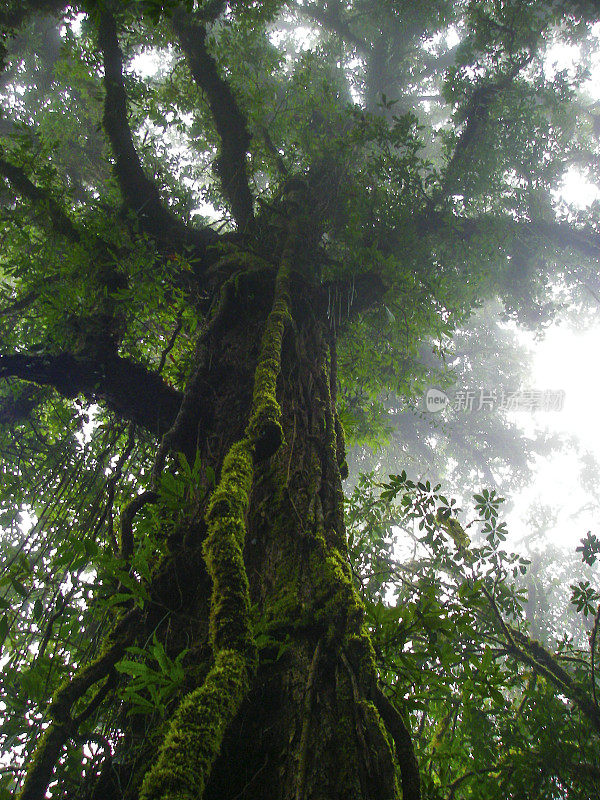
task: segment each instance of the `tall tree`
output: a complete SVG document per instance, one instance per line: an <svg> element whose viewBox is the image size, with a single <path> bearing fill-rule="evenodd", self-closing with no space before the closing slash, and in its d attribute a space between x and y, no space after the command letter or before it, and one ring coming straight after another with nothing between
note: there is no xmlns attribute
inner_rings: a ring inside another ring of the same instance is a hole
<svg viewBox="0 0 600 800"><path fill-rule="evenodd" d="M556 41L581 42L582 59L596 3L482 2L281 2L31 1L8 3L0 13L3 35L2 202L2 421L5 614L0 624L4 647L5 745L20 755L15 769L21 800L55 797L172 799L213 798L419 798L419 775L408 726L378 685L376 662L347 557L343 510L344 438L336 407L338 379L376 393L384 386L409 392L422 340L444 341L478 302L498 294L529 303L542 297L559 250L597 261L600 239L594 225L560 216L550 194L567 166L597 149L589 108L568 116L582 74L546 74L546 49Z"/></svg>

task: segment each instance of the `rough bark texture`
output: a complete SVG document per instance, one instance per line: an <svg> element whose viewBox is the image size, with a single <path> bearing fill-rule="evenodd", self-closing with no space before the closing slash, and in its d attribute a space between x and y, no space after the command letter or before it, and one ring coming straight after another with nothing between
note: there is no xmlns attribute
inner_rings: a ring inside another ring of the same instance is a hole
<svg viewBox="0 0 600 800"><path fill-rule="evenodd" d="M249 513L245 557L255 612L258 641L263 644L259 670L250 694L227 735L207 789L206 798L392 798L396 794L390 744L374 707L368 700L374 677L368 642L362 632L362 611L353 588L345 551L341 480L337 458L335 412L331 396L329 330L316 316L306 287L297 286L292 296L309 301L294 308L295 328L287 330L279 389L285 443L272 458L257 466Z"/></svg>
<svg viewBox="0 0 600 800"><path fill-rule="evenodd" d="M290 314L285 328L276 391L284 440L272 456L256 447L253 483L246 516L244 562L250 588L252 625L258 650L258 666L233 720L226 725L220 752L211 769L203 796L209 800L275 798L299 800L367 798L382 800L398 796L393 739L386 731L373 702L376 679L371 647L363 626L363 612L352 582L346 551L340 466L344 457L341 427L336 419L334 398L335 360L322 289L292 271ZM139 720L123 718L125 734L114 758L85 797L183 797L192 796L186 788L151 789L146 776L167 736L173 751L196 725L194 702L213 663L209 642L210 581L201 552L207 530L204 500L190 517L169 533L169 555L156 574L144 625L144 636L158 629L172 654L193 641L188 659L189 693L170 720L149 730ZM275 269L252 269L240 259L238 276L222 294L200 349L202 379L196 382L203 423L186 450L199 449L204 464L220 475L225 455L244 437L256 399L255 374L273 301ZM160 622L170 610L169 626Z"/></svg>

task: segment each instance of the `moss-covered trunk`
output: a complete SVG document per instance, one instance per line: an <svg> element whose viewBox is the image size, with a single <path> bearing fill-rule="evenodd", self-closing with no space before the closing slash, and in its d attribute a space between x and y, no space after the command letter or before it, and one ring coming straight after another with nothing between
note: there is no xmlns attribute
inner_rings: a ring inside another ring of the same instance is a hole
<svg viewBox="0 0 600 800"><path fill-rule="evenodd" d="M391 743L371 702L374 676L369 643L363 632L363 613L352 583L346 552L340 467L344 463L342 433L335 416L332 335L326 320L320 319L320 304L307 287L296 282L292 289L292 322L286 330L277 394L285 440L273 456L257 463L247 520L245 563L250 584L253 626L260 657L258 670L250 692L227 734L207 788L206 798L392 798L396 795Z"/></svg>
<svg viewBox="0 0 600 800"><path fill-rule="evenodd" d="M377 688L373 654L347 560L341 475L345 467L343 436L335 411L335 337L328 320L326 298L318 284L295 268L302 237L292 234L277 247L270 263L239 254L222 259L219 298L198 351L198 368L184 402L188 410L165 441L191 458L198 450L203 465L199 491L179 523L161 531L168 548L151 582L150 597L134 627L134 639L139 646L157 637L173 659L185 647L186 683L163 716L130 716L123 704L117 718L121 736L112 759L107 760L99 776L78 795L89 800L141 797L145 800L250 800L385 799L400 796L393 759L412 768L403 774L404 798L419 797L410 746L400 720Z"/></svg>

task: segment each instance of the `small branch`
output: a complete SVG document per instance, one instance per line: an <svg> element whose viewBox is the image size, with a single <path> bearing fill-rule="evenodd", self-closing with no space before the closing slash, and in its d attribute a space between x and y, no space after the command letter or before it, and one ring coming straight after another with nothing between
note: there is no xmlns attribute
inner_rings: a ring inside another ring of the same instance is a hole
<svg viewBox="0 0 600 800"><path fill-rule="evenodd" d="M220 76L215 61L206 48L206 29L201 25L197 24L191 16L180 8L173 13L172 24L188 62L191 73L198 86L206 93L208 102L221 143L220 153L215 163L215 168L221 182L223 192L228 201L238 228L244 232L253 224L253 199L249 187L246 164L246 156L250 142L246 121L229 86Z"/></svg>
<svg viewBox="0 0 600 800"><path fill-rule="evenodd" d="M155 502L157 498L157 493L152 490L146 490L132 499L124 508L121 517L120 555L125 561L129 561L133 555L134 550L133 521L135 515L147 504Z"/></svg>
<svg viewBox="0 0 600 800"><path fill-rule="evenodd" d="M107 481L107 498L104 510L96 526L95 534L108 518L108 532L113 552L116 556L120 553L120 548L114 533L113 518L113 509L116 486L121 477L123 466L131 454L135 445L135 438L136 428L135 423L130 422L128 428L128 437L126 445L118 460L110 477Z"/></svg>
<svg viewBox="0 0 600 800"><path fill-rule="evenodd" d="M469 779L469 778L501 771L501 765L492 765L489 767L471 771L464 774L454 781L449 787L449 792L447 796L447 800L453 800L457 790L461 786L463 782Z"/></svg>
<svg viewBox="0 0 600 800"><path fill-rule="evenodd" d="M199 362L195 371L189 380L175 419L171 427L162 437L154 462L151 479L151 485L154 491L158 491L161 476L166 458L170 450L180 442L186 441L185 432L191 430L198 417L198 409L205 380L204 363L200 356Z"/></svg>
<svg viewBox="0 0 600 800"><path fill-rule="evenodd" d="M56 621L61 617L65 610L70 599L74 593L75 589L75 583L66 595L60 594L56 601L55 610L47 621L44 634L39 646L38 652L35 658L36 661L40 660L43 656L49 643L53 631L53 627Z"/></svg>
<svg viewBox="0 0 600 800"><path fill-rule="evenodd" d="M57 233L64 236L72 242L77 242L81 239L79 232L71 220L52 196L46 191L35 185L28 177L23 169L0 157L0 173L22 197L31 202L34 207L40 212L40 222Z"/></svg>
<svg viewBox="0 0 600 800"><path fill-rule="evenodd" d="M278 150L273 142L268 128L264 125L260 125L258 128L260 134L265 144L267 151L273 159L273 160L278 171L281 175L287 178L289 175L289 170L285 163L281 154Z"/></svg>
<svg viewBox="0 0 600 800"><path fill-rule="evenodd" d="M164 368L168 356L174 346L178 336L182 329L183 325L181 313L178 317L175 327L163 352L162 351L160 362L156 370L157 374L160 374Z"/></svg>
<svg viewBox="0 0 600 800"><path fill-rule="evenodd" d="M33 290L28 292L21 298L5 308L0 310L0 317L9 316L16 313L19 313L27 308L37 300L39 296L38 292Z"/></svg>

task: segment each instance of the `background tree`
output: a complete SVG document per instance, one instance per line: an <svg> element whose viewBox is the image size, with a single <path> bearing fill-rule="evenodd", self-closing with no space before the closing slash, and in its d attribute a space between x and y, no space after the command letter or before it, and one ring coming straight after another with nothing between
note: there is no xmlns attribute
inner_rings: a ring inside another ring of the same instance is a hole
<svg viewBox="0 0 600 800"><path fill-rule="evenodd" d="M565 218L552 203L552 189L566 168L597 149L591 111L575 93L583 75L545 75L545 50L551 41L586 41L596 4L581 2L558 11L553 3L398 3L81 2L9 3L0 14L2 30L2 346L3 560L3 744L18 757L2 784L18 783L21 800L52 796L90 798L355 798L420 797L420 780L408 725L378 683L378 665L347 555L341 477L347 468L336 396L354 385L369 399L387 387L406 396L423 376L418 359L424 342L444 343L476 305L499 294L546 314L545 291L560 251L596 263L600 239L591 220Z"/></svg>
<svg viewBox="0 0 600 800"><path fill-rule="evenodd" d="M360 396L360 385L344 387L339 398L340 414L348 435L356 444L349 449L348 462L351 477L356 478L358 472L375 470L384 477L396 471L400 464L433 482L442 482L446 491L465 502L469 501L472 487L482 485L499 489L508 494L523 487L531 478L534 459L548 457L550 453L569 448L578 452L583 448L573 440L539 429L525 437L521 428L507 410L500 407L501 390L508 392L530 387L532 353L518 336L518 331L508 327L501 304L495 301L478 310L454 331L440 358L437 348L423 346L420 353L422 383L443 388L453 401L455 390L472 390L477 394L471 411L426 412L423 396L399 395L392 391L385 391L375 398ZM496 391L498 400L492 409L486 406L478 410L479 390ZM373 447L374 435L387 433L385 446ZM590 464L590 479L595 472Z"/></svg>

